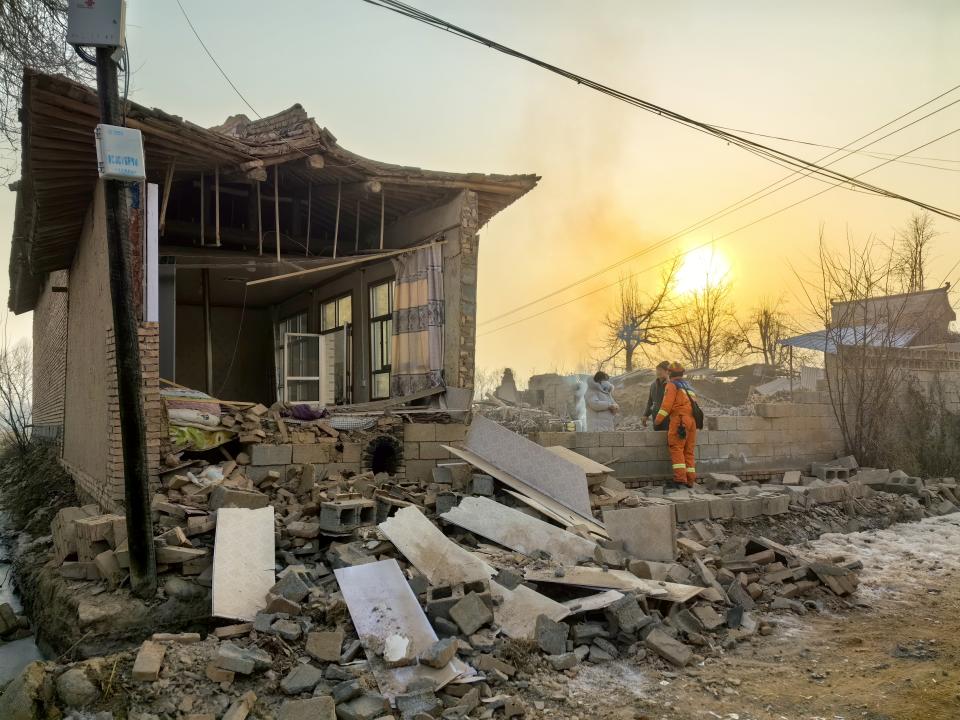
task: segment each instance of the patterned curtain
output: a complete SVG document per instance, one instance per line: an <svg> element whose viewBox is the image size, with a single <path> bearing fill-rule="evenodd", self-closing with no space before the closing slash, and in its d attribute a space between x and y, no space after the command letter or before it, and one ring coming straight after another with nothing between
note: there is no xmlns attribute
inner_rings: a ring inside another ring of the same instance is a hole
<svg viewBox="0 0 960 720"><path fill-rule="evenodd" d="M444 309L442 267L442 245L434 244L399 256L393 260L396 272L395 296L392 329L391 397L405 396L431 388L445 386L442 375L443 361Z"/></svg>

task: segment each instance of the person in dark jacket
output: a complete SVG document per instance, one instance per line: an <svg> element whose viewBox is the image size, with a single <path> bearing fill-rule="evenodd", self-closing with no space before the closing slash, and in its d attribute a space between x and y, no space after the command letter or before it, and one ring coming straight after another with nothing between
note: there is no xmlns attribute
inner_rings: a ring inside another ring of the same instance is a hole
<svg viewBox="0 0 960 720"><path fill-rule="evenodd" d="M650 385L647 404L642 419L642 426L647 427L649 418L654 418L653 430L665 431L669 428L666 422L659 424L654 417L658 411L662 403L666 386L669 379L669 361L663 361L656 366L656 378Z"/></svg>

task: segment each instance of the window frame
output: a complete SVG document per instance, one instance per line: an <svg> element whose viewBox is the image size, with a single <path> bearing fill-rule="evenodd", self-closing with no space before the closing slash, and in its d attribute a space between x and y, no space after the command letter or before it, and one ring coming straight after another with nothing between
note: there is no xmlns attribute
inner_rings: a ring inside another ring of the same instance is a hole
<svg viewBox="0 0 960 720"><path fill-rule="evenodd" d="M396 282L394 277L368 286L368 316L367 329L370 345L370 371L369 375L370 399L375 400L390 399L390 380L392 372L392 350L393 320ZM374 292L387 285L387 313L373 316L374 298ZM386 395L381 395L376 392L376 380L383 376L387 376L387 390ZM381 357L376 359L375 352L376 345L374 341L376 333L380 334Z"/></svg>
<svg viewBox="0 0 960 720"><path fill-rule="evenodd" d="M327 334L337 332L353 325L353 292L347 292L319 303L319 320L320 334ZM335 320L335 326L324 329L324 308L330 304L334 304ZM350 318L340 318L340 305L342 300L350 299Z"/></svg>
<svg viewBox="0 0 960 720"><path fill-rule="evenodd" d="M277 321L274 327L274 344L276 371L275 386L276 397L280 401L286 401L286 383L287 363L285 338L288 333L309 333L309 313L307 309L293 313ZM297 320L297 327L286 327L292 320Z"/></svg>

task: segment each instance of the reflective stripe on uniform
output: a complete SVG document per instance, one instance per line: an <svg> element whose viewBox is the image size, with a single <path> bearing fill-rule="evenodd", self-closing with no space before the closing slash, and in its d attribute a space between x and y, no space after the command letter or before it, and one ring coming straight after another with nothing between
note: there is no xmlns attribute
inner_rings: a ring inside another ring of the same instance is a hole
<svg viewBox="0 0 960 720"><path fill-rule="evenodd" d="M678 464L673 464L672 467L674 469L681 469L686 467L684 463L680 463Z"/></svg>
<svg viewBox="0 0 960 720"><path fill-rule="evenodd" d="M695 473L696 471L695 467L691 467L687 466L686 469L687 473Z"/></svg>
<svg viewBox="0 0 960 720"><path fill-rule="evenodd" d="M661 409L661 410L658 411L658 417L662 415L663 416L665 417L669 415L670 414L666 411Z"/></svg>

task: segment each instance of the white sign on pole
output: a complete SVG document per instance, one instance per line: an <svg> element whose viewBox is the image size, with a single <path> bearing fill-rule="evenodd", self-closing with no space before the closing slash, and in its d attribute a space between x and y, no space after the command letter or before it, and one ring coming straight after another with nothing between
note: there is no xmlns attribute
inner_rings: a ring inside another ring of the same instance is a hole
<svg viewBox="0 0 960 720"><path fill-rule="evenodd" d="M127 180L146 180L142 136L140 130L103 124L97 124L95 131L96 145L99 176L104 179Z"/></svg>

